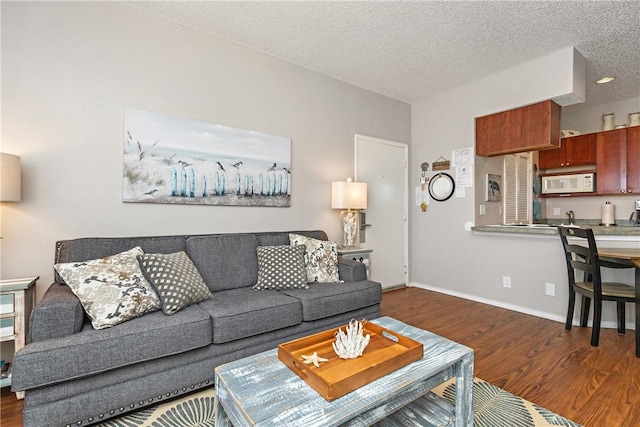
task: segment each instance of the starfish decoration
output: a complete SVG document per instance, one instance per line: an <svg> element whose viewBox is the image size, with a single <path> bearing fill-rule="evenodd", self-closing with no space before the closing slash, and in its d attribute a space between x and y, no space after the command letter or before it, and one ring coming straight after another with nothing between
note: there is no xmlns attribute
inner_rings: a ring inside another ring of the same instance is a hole
<svg viewBox="0 0 640 427"><path fill-rule="evenodd" d="M314 352L311 356L301 355L302 359L303 359L305 364L309 364L313 363L314 367L319 367L319 363L322 362L326 362L329 360L328 359L317 356L317 352Z"/></svg>

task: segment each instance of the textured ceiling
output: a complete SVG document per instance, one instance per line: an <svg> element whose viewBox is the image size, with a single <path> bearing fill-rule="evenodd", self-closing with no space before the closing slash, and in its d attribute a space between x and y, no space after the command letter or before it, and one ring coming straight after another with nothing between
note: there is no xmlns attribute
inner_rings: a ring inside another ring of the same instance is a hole
<svg viewBox="0 0 640 427"><path fill-rule="evenodd" d="M393 2L355 1L243 1L221 2L214 1L156 2L126 2L130 7L227 40L375 92L410 103L436 93L571 46L580 51L587 61L586 103L594 105L640 96L640 1L415 1ZM613 83L597 86L594 81L606 75L617 77Z"/></svg>

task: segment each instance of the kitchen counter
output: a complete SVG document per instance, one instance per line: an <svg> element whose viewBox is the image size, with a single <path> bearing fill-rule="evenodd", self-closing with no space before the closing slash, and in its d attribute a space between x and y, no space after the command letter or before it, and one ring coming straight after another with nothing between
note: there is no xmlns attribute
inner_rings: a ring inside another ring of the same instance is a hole
<svg viewBox="0 0 640 427"><path fill-rule="evenodd" d="M496 233L513 234L536 235L542 235L557 236L558 232L555 226L544 224L522 225L492 225L476 226L472 227L472 231L482 233ZM619 225L613 226L602 226L595 224L578 224L579 227L593 229L594 235L599 236L638 236L640 239L640 227Z"/></svg>

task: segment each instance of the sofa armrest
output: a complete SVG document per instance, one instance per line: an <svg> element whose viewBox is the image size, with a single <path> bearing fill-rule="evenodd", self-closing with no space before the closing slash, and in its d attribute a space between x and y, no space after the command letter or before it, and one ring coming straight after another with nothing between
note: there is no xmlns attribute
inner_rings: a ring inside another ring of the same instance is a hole
<svg viewBox="0 0 640 427"><path fill-rule="evenodd" d="M80 301L66 284L54 283L48 289L40 302L33 308L30 319L30 337L29 342L35 342L72 335L80 331L84 322L84 311Z"/></svg>
<svg viewBox="0 0 640 427"><path fill-rule="evenodd" d="M344 257L338 256L338 265L339 277L341 281L348 282L355 282L365 280L367 279L366 274L366 266L361 262L351 259Z"/></svg>

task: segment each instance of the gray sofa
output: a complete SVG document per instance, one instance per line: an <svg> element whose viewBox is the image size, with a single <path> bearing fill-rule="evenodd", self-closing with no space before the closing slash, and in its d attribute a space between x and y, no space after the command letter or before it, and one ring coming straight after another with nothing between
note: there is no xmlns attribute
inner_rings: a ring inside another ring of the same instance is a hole
<svg viewBox="0 0 640 427"><path fill-rule="evenodd" d="M366 279L365 265L345 258L339 258L339 275L342 283L311 284L309 289L255 291L252 287L257 277L257 246L289 245L289 232L121 238L87 238L61 241L56 244L55 263L78 262L105 257L139 246L147 253L170 253L186 251L214 295L213 299L192 305L171 316L156 311L106 329L94 330L84 312L81 303L56 273L55 281L32 312L30 323L30 343L15 354L12 387L14 391L25 391L24 426L88 425L212 385L215 366L275 347L280 343L346 323L353 318L374 318L380 316L381 284ZM299 231L295 233L322 240L328 240L324 231Z"/></svg>

